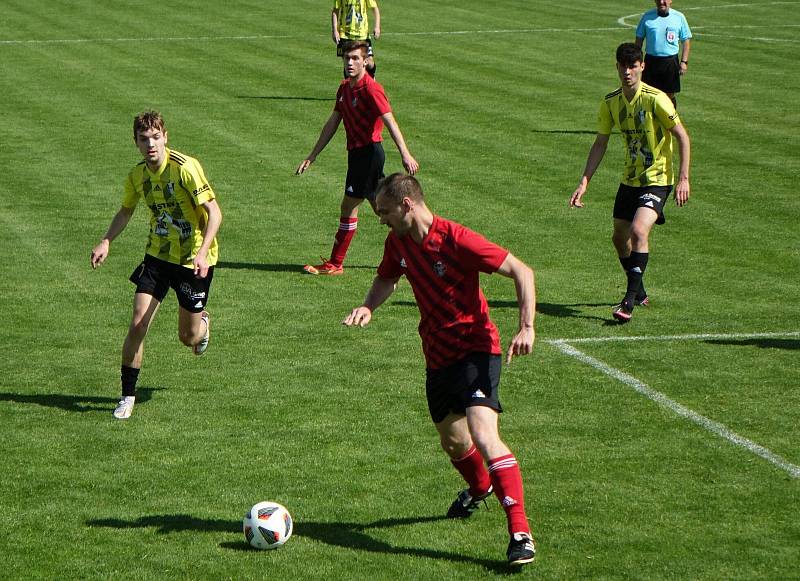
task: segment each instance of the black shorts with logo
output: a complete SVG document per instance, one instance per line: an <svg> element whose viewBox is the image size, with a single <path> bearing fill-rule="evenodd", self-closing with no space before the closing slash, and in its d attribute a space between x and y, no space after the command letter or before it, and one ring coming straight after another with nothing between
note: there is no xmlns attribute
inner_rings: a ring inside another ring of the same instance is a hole
<svg viewBox="0 0 800 581"><path fill-rule="evenodd" d="M676 93L680 92L680 73L679 58L677 55L664 57L649 55L645 55L645 68L642 75L643 82L666 93Z"/></svg>
<svg viewBox="0 0 800 581"><path fill-rule="evenodd" d="M446 368L426 370L426 393L430 415L435 424L444 420L448 413L465 414L467 407L484 406L502 412L498 391L502 362L501 356L482 352L474 352Z"/></svg>
<svg viewBox="0 0 800 581"><path fill-rule="evenodd" d="M377 142L363 147L353 149L348 151L348 168L345 187L345 195L350 197L374 200L378 183L384 176L385 153L381 143Z"/></svg>
<svg viewBox="0 0 800 581"><path fill-rule="evenodd" d="M205 278L195 277L193 269L161 260L150 255L145 255L143 262L134 270L128 279L137 287L135 292L151 295L161 302L165 297L170 287L174 289L180 306L188 311L196 313L204 310L209 297L214 267L210 267Z"/></svg>
<svg viewBox="0 0 800 581"><path fill-rule="evenodd" d="M658 213L656 224L665 224L663 209L673 186L653 186L635 187L620 183L615 201L613 213L614 218L632 222L638 207L649 207Z"/></svg>

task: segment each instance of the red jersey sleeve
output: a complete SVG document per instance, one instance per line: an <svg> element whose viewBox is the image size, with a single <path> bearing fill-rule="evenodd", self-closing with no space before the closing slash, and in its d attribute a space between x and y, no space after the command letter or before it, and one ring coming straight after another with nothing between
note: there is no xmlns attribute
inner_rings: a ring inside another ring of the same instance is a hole
<svg viewBox="0 0 800 581"><path fill-rule="evenodd" d="M376 112L381 116L387 113L391 112L391 107L383 89L382 85L376 82L372 82L367 85L367 91L371 98Z"/></svg>
<svg viewBox="0 0 800 581"><path fill-rule="evenodd" d="M392 238L392 233L387 238L384 245L384 254L381 262L378 268L377 273L379 277L387 279L396 279L400 277L405 273L400 261L399 254L393 249Z"/></svg>
<svg viewBox="0 0 800 581"><path fill-rule="evenodd" d="M504 248L491 242L479 234L462 226L454 232L460 261L468 267L486 273L495 273L505 260L510 252Z"/></svg>

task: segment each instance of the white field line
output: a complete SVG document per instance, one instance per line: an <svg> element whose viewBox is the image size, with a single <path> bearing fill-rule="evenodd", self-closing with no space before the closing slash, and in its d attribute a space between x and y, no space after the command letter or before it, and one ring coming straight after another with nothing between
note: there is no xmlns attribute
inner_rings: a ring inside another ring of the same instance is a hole
<svg viewBox="0 0 800 581"><path fill-rule="evenodd" d="M784 0L782 1L728 4L704 7L684 7L679 10L683 12L702 10L707 10L726 9L748 7L758 7L776 5L793 5L800 4L797 0L788 1ZM624 27L636 28L639 18L644 12L635 13L620 17L616 22ZM636 18L636 23L632 24L625 21L630 18ZM690 28L695 28L690 25Z"/></svg>
<svg viewBox="0 0 800 581"><path fill-rule="evenodd" d="M546 340L546 342L551 344L568 343L592 343L624 341L664 341L687 340L697 340L754 339L763 338L796 337L800 336L800 331L788 331L786 332L772 332L743 334L739 333L717 334L694 334L672 335L648 336L615 336L597 337L569 338Z"/></svg>
<svg viewBox="0 0 800 581"><path fill-rule="evenodd" d="M0 46L5 45L71 44L100 43L160 42L199 41L241 41L304 38L308 35L238 35L234 36L193 36L171 37L143 37L139 38L125 37L58 39L12 39L0 40ZM481 29L445 31L397 32L386 32L383 36L446 36L469 35L504 34L559 33L603 32L618 31L622 28L635 28L636 24L627 23L627 19L640 17L642 13L636 13L618 18L617 22L618 26L611 27L557 28ZM734 4L711 7L684 8L684 10L703 10L715 8L733 8L751 6L780 5L791 5L800 4L800 0L744 4ZM748 26L726 26L725 30L736 28L775 28L800 26L791 24L780 25ZM764 38L748 38L736 37L741 40L782 41L794 42L790 40ZM693 27L694 31L709 27Z"/></svg>
<svg viewBox="0 0 800 581"><path fill-rule="evenodd" d="M674 401L630 375L582 352L563 340L548 341L566 355L573 357L630 387L654 402L693 422L707 430L752 453L766 460L786 472L794 478L800 478L800 467L791 463L762 446L735 433L722 424L709 419ZM741 337L741 335L713 335L707 336L682 336L691 338L698 337L704 338ZM775 336L787 336L787 334L759 334L754 337ZM791 332L790 337L798 334ZM663 340L669 339L664 336Z"/></svg>
<svg viewBox="0 0 800 581"><path fill-rule="evenodd" d="M215 41L238 40L257 40L307 38L307 35L242 35L240 36L192 36L178 37L104 38L52 39L16 39L0 40L0 45L51 44L109 43L146 42L179 41ZM385 32L382 36L443 36L499 34L554 33L619 31L620 27L594 27L592 28L532 28L438 31L416 32Z"/></svg>

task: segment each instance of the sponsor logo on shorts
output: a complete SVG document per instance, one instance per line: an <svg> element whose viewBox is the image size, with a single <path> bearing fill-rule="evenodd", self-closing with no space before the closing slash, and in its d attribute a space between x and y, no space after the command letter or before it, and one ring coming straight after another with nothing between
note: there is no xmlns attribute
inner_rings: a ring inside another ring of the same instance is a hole
<svg viewBox="0 0 800 581"><path fill-rule="evenodd" d="M661 198L653 193L646 193L639 196L639 201L652 208L653 202L657 203L661 203Z"/></svg>
<svg viewBox="0 0 800 581"><path fill-rule="evenodd" d="M190 284L185 282L180 285L179 291L185 296L193 300L201 301L201 300L206 298L206 294L204 291L200 292L195 291Z"/></svg>
<svg viewBox="0 0 800 581"><path fill-rule="evenodd" d="M407 268L407 266L406 262L404 258L401 258L400 263L400 267L403 268Z"/></svg>
<svg viewBox="0 0 800 581"><path fill-rule="evenodd" d="M482 390L478 389L472 394L471 398L474 399L486 399L487 396L485 394Z"/></svg>

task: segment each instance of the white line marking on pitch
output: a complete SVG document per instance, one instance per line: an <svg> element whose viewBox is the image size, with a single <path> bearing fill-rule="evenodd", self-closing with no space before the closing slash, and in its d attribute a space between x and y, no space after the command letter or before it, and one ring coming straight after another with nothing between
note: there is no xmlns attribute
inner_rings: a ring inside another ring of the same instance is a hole
<svg viewBox="0 0 800 581"><path fill-rule="evenodd" d="M793 1L781 1L750 3L743 3L722 5L702 7L689 7L681 8L681 11L688 11L709 10L735 8L748 7L760 7L774 5L792 5L799 4L799 2L795 0ZM638 24L638 17L645 13L638 12L617 18L617 23L625 27L636 28ZM637 17L637 21L636 24L629 24L626 19Z"/></svg>
<svg viewBox="0 0 800 581"><path fill-rule="evenodd" d="M720 334L694 334L672 335L650 336L613 336L599 337L567 338L548 340L545 341L551 344L568 343L612 342L619 341L668 341L681 340L748 339L790 337L795 337L800 336L800 331L790 331L786 332L751 333L747 334L736 333Z"/></svg>
<svg viewBox="0 0 800 581"><path fill-rule="evenodd" d="M599 360L581 351L568 343L577 341L560 339L548 341L566 355L573 357L630 387L654 402L695 423L707 430L752 453L759 456L785 471L795 478L800 478L800 467L791 463L768 449L752 441L737 434L721 424L703 416L665 396L634 377ZM648 339L657 340L692 339L756 338L798 336L797 331L787 333L768 333L744 335L735 334L638 337L599 338L595 341L620 340L635 340ZM588 338L582 342L592 341Z"/></svg>

